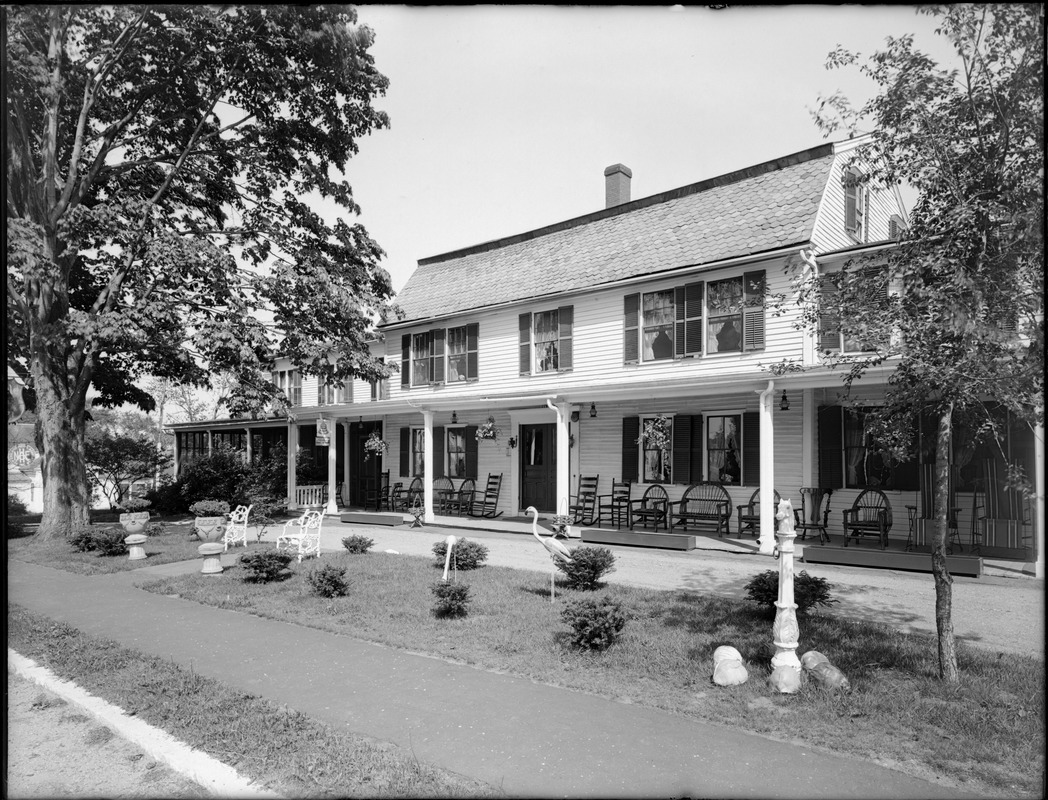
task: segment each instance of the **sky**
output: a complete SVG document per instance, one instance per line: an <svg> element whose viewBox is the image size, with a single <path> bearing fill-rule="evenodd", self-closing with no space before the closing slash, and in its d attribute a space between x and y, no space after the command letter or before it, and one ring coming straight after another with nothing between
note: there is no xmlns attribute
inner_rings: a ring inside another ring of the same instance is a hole
<svg viewBox="0 0 1048 800"><path fill-rule="evenodd" d="M420 260L576 217L604 208L604 168L622 162L633 171L631 199L642 198L814 147L826 141L810 115L821 97L840 90L857 106L875 89L856 69L826 70L826 57L838 44L866 56L883 47L886 37L914 33L916 45L941 61L952 54L943 37L934 36L935 18L917 14L914 6L741 6L718 10L702 7L409 6L359 5L358 20L376 32L371 54L391 85L374 106L389 113L391 126L363 138L345 173L362 212L358 219L387 254L383 262L399 292Z"/></svg>

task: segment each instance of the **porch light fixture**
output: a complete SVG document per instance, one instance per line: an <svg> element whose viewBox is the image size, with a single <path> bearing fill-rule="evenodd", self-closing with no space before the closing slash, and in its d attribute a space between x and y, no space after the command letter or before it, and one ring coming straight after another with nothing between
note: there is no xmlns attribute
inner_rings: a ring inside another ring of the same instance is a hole
<svg viewBox="0 0 1048 800"><path fill-rule="evenodd" d="M458 412L453 410L451 417L451 424L457 424L458 422L457 413Z"/></svg>
<svg viewBox="0 0 1048 800"><path fill-rule="evenodd" d="M574 410L571 414L570 419L573 424L579 422L580 414L578 410Z"/></svg>
<svg viewBox="0 0 1048 800"><path fill-rule="evenodd" d="M508 440L508 445L510 449L516 448L517 444L517 437L510 437Z"/></svg>
<svg viewBox="0 0 1048 800"><path fill-rule="evenodd" d="M782 395L779 406L781 411L789 411L789 401L785 390L783 390Z"/></svg>
<svg viewBox="0 0 1048 800"><path fill-rule="evenodd" d="M597 411L594 402L591 402L589 413L590 418L597 418Z"/></svg>

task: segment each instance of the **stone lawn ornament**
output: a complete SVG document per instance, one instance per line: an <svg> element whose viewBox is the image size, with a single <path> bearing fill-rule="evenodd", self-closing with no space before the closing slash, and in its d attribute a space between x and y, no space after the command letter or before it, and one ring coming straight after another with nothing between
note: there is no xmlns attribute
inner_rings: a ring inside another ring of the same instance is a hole
<svg viewBox="0 0 1048 800"><path fill-rule="evenodd" d="M146 559L147 555L144 548L144 545L148 537L140 533L135 533L125 538L124 541L129 550L129 561Z"/></svg>
<svg viewBox="0 0 1048 800"><path fill-rule="evenodd" d="M147 510L142 512L122 513L119 518L120 524L129 535L142 534L150 518L150 514Z"/></svg>
<svg viewBox="0 0 1048 800"><path fill-rule="evenodd" d="M444 569L442 579L445 583L448 581L449 569L451 561L453 547L457 541L455 535L449 535L446 539L446 553Z"/></svg>
<svg viewBox="0 0 1048 800"><path fill-rule="evenodd" d="M848 680L839 669L830 662L826 656L817 651L812 650L807 652L800 658L804 672L814 680L821 688L836 691L849 692L851 688Z"/></svg>
<svg viewBox="0 0 1048 800"><path fill-rule="evenodd" d="M784 498L779 501L776 517L779 523L776 535L778 539L779 577L779 596L775 604L777 609L773 627L773 643L777 651L771 660L773 671L769 679L772 686L782 693L797 693L801 684L801 664L796 653L799 642L799 628L796 615L797 606L794 600L794 585L793 562L795 531L795 520L790 499Z"/></svg>
<svg viewBox="0 0 1048 800"><path fill-rule="evenodd" d="M548 537L541 537L538 532L538 519L539 513L535 507L529 506L524 513L533 515L533 535L540 542L550 555L551 559L551 604L555 600L555 580L556 566L558 562L569 564L573 563L569 550L552 536Z"/></svg>
<svg viewBox="0 0 1048 800"><path fill-rule="evenodd" d="M220 557L225 548L220 542L206 542L198 546L198 552L203 560L201 569L201 573L211 575L220 574L223 570Z"/></svg>
<svg viewBox="0 0 1048 800"><path fill-rule="evenodd" d="M714 667L713 672L713 680L715 684L722 686L740 685L748 681L748 671L743 662L742 656L736 648L729 646L719 646L713 654Z"/></svg>

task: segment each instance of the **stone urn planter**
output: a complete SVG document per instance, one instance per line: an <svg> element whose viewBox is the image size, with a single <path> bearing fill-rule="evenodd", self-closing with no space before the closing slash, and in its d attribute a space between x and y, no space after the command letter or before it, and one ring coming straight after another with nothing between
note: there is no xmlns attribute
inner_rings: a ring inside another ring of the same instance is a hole
<svg viewBox="0 0 1048 800"><path fill-rule="evenodd" d="M132 513L122 513L119 518L120 523L128 535L135 535L142 534L150 518L149 512L136 512Z"/></svg>
<svg viewBox="0 0 1048 800"><path fill-rule="evenodd" d="M224 533L224 526L228 523L229 505L225 501L203 500L193 504L189 510L195 515L194 528L195 535L201 542L210 543L218 541Z"/></svg>

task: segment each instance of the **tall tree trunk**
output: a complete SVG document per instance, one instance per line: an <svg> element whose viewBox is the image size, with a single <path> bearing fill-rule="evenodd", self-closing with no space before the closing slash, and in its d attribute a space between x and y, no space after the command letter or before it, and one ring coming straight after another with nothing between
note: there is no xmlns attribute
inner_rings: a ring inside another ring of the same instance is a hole
<svg viewBox="0 0 1048 800"><path fill-rule="evenodd" d="M936 625L938 638L939 673L941 679L953 683L959 683L955 638L952 617L952 579L946 563L946 554L948 534L950 459L952 435L952 414L953 406L951 402L943 411L939 420L936 453L935 485L934 489L935 529L932 564L936 593Z"/></svg>

